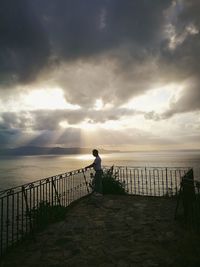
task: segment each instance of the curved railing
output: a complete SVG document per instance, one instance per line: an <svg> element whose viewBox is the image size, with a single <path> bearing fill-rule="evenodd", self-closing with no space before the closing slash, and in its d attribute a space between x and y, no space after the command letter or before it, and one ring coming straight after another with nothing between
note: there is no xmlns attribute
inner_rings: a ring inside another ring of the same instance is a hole
<svg viewBox="0 0 200 267"><path fill-rule="evenodd" d="M86 170L81 169L69 172L50 177L12 188L6 190L0 191L0 257L10 247L22 239L34 229L33 210L37 210L40 206L41 203L47 203L51 206L67 206L72 202L90 193L91 189L89 185L92 170L90 169ZM113 169L114 176L123 183L126 190L129 194L137 195L156 196L174 196L179 191L181 177L190 169L188 168L172 168L150 167L135 167L115 166ZM103 169L109 168L108 166Z"/></svg>
<svg viewBox="0 0 200 267"><path fill-rule="evenodd" d="M66 207L72 202L86 195L91 192L89 185L90 175L92 170L88 169L87 171L80 169L39 180L26 184L5 190L0 191L0 255L2 255L6 250L31 232L34 227L33 214L31 211L38 209L41 203L48 203L48 205L53 206L57 205Z"/></svg>

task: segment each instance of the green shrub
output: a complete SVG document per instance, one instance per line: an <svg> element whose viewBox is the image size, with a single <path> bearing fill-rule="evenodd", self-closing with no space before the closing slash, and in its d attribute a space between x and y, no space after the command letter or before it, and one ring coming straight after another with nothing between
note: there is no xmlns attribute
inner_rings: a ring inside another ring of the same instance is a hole
<svg viewBox="0 0 200 267"><path fill-rule="evenodd" d="M123 183L118 180L117 179L117 174L113 174L113 166L111 169L104 171L102 178L103 192L103 194L118 194L122 195L127 194L124 183Z"/></svg>
<svg viewBox="0 0 200 267"><path fill-rule="evenodd" d="M31 210L31 217L33 222L36 229L44 229L46 225L50 224L51 223L57 222L62 220L65 219L66 212L66 208L60 205L52 206L47 201L43 201L41 202L40 202L38 207Z"/></svg>

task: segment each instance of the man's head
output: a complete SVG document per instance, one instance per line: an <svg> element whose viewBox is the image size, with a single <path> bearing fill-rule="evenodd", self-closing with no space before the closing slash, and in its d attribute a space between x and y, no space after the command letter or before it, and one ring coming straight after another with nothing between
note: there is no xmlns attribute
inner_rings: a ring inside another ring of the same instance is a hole
<svg viewBox="0 0 200 267"><path fill-rule="evenodd" d="M95 148L92 152L93 156L96 157L98 156L98 150L96 149Z"/></svg>

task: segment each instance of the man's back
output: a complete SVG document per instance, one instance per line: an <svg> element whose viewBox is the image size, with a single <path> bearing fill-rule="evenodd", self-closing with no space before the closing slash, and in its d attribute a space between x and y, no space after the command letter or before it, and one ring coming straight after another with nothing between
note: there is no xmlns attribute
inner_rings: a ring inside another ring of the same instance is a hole
<svg viewBox="0 0 200 267"><path fill-rule="evenodd" d="M94 167L95 171L97 171L101 170L101 157L100 159L99 155L97 155L94 161Z"/></svg>

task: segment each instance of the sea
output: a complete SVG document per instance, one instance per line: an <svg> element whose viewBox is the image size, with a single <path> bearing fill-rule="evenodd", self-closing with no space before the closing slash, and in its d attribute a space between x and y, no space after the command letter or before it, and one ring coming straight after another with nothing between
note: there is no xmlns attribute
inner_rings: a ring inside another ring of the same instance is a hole
<svg viewBox="0 0 200 267"><path fill-rule="evenodd" d="M0 191L6 189L28 183L40 179L49 177L71 171L83 168L94 161L93 155L87 154L78 154L76 155L66 155L18 156L0 157ZM147 152L143 151L135 152L125 152L109 153L100 155L102 159L102 166L123 166L146 167L193 167L195 179L200 181L200 150L188 150L186 151L155 151Z"/></svg>

